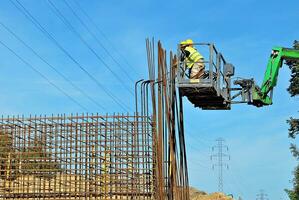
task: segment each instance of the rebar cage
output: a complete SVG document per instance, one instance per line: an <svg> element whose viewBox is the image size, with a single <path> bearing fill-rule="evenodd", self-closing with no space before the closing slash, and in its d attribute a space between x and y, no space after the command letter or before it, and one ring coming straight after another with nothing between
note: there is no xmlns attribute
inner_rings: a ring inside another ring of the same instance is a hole
<svg viewBox="0 0 299 200"><path fill-rule="evenodd" d="M114 115L110 116L90 115L84 115L34 116L28 118L18 117L0 118L0 199L126 199L153 199L154 183L153 169L154 161L152 123L150 118L146 116L136 116Z"/></svg>

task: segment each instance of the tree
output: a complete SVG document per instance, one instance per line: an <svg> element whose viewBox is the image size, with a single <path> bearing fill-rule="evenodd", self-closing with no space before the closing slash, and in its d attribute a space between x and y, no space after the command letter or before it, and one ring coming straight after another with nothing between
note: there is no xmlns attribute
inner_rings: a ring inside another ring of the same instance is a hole
<svg viewBox="0 0 299 200"><path fill-rule="evenodd" d="M291 71L291 75L290 84L287 90L289 90L288 91L292 97L299 95L299 62L294 61L290 61L286 63L289 67ZM286 191L288 195L291 200L298 200L299 198L299 165L295 168L294 172L293 185L293 189L289 190L286 190ZM296 137L299 133L299 119L293 118L291 117L287 122L289 125L289 137L293 139L297 138ZM297 146L293 143L292 145L291 143L290 149L294 157L299 161L299 150ZM294 49L299 49L299 42L295 40L294 45Z"/></svg>
<svg viewBox="0 0 299 200"><path fill-rule="evenodd" d="M299 65L298 61L288 61L286 64L288 65L291 71L291 75L290 84L287 90L291 95L293 97L299 94ZM295 41L294 44L294 48L299 50L299 41Z"/></svg>

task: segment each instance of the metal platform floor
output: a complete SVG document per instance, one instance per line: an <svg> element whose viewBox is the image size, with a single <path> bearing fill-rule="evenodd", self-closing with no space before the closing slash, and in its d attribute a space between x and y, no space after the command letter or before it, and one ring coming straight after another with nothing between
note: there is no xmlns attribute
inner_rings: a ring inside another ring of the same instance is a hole
<svg viewBox="0 0 299 200"><path fill-rule="evenodd" d="M203 83L190 83L186 84L180 84L179 87L180 92L182 96L186 96L190 102L195 106L193 107L198 107L204 110L229 110L230 108L230 104L227 104L223 95L221 94L218 95L217 92L216 88L212 85Z"/></svg>

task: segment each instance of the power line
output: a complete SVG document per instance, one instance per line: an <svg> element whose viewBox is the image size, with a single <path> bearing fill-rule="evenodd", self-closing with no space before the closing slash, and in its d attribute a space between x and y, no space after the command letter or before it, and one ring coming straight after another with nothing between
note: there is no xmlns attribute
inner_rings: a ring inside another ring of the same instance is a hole
<svg viewBox="0 0 299 200"><path fill-rule="evenodd" d="M90 22L95 28L109 43L114 52L116 52L125 62L127 66L131 68L132 72L133 70L136 75L137 75L137 73L133 66L129 63L125 56L118 50L119 49L115 47L111 41L107 36L99 27L92 19L84 9L80 5L77 0L72 0L74 1L76 5L83 14Z"/></svg>
<svg viewBox="0 0 299 200"><path fill-rule="evenodd" d="M100 56L87 42L72 25L64 16L51 0L48 0L50 7L55 15L65 24L67 28L77 36L80 40L95 56L112 74L116 79L122 83L122 87L128 91L131 95L134 95L134 93L127 87L125 82L121 79L121 77L112 70L108 65Z"/></svg>
<svg viewBox="0 0 299 200"><path fill-rule="evenodd" d="M116 97L110 92L90 73L65 49L64 49L54 37L38 22L36 18L32 16L30 12L17 0L15 1L20 5L18 6L16 5L13 0L10 0L10 1L31 23L40 31L50 40L65 54L76 64L76 66L80 68L89 78L95 82L97 86L103 90L113 101L125 111L127 112L127 111L131 109L127 106L120 100ZM22 9L18 7L20 6L23 8Z"/></svg>
<svg viewBox="0 0 299 200"><path fill-rule="evenodd" d="M218 167L218 190L219 192L223 192L223 169L225 166L228 170L228 164L224 162L224 158L227 157L230 159L230 157L229 155L224 153L226 151L228 151L228 146L224 145L224 139L222 138L218 138L217 140L216 138L217 146L213 146L212 149L214 152L214 149L218 149L217 154L215 154L211 155L211 160L213 160L213 158L217 158L217 163L212 165L212 168Z"/></svg>
<svg viewBox="0 0 299 200"><path fill-rule="evenodd" d="M187 131L186 134L189 135L192 139L194 141L198 143L200 143L207 147L208 147L210 146L206 144L207 140L200 140L198 136L195 137ZM190 142L189 146L193 149L199 152L202 152L196 156L199 156L203 154L203 153L198 147L193 145ZM206 157L203 156L202 158L205 159L207 159L206 162L207 163L209 159L208 160L208 156ZM191 127L190 123L187 122L187 124ZM199 160L198 158L194 160Z"/></svg>
<svg viewBox="0 0 299 200"><path fill-rule="evenodd" d="M12 49L5 44L5 43L0 40L0 44L10 51L13 54L25 64L25 65L29 67L43 78L50 84L66 96L72 101L84 110L86 111L89 110L72 97L54 83L48 79L45 75L38 70L32 65L25 60Z"/></svg>
<svg viewBox="0 0 299 200"><path fill-rule="evenodd" d="M202 161L205 161L206 163L209 162L209 155L206 155L208 154L204 152L197 147L191 144L187 145L190 147L188 151L192 151L193 149L195 152L199 152L195 155L199 157L200 157Z"/></svg>
<svg viewBox="0 0 299 200"><path fill-rule="evenodd" d="M244 188L240 185L242 184L238 181L237 177L236 179L234 173L231 172L231 170L229 171L230 175L230 179L231 177L233 187L237 189L240 195L244 196L244 191L243 193L244 189L243 191Z"/></svg>
<svg viewBox="0 0 299 200"><path fill-rule="evenodd" d="M209 170L210 168L208 166L194 160L189 160L188 162L192 163L190 164L198 165L205 169Z"/></svg>
<svg viewBox="0 0 299 200"><path fill-rule="evenodd" d="M1 22L0 21L0 25L7 31L12 35L20 42L25 46L34 54L47 65L52 69L67 82L74 88L77 90L92 102L98 106L100 108L104 110L106 109L96 101L85 92L77 86L69 79L63 74L60 72L51 64L44 58L41 56L30 46L15 33L9 28L4 24Z"/></svg>
<svg viewBox="0 0 299 200"><path fill-rule="evenodd" d="M132 83L134 84L135 82L128 72L124 69L121 65L107 49L94 33L93 33L87 25L80 17L76 12L70 5L66 0L63 0L63 1L71 11L76 18L77 18L79 22L83 25L90 35L92 35L95 40L102 48L106 53L116 64L123 72Z"/></svg>
<svg viewBox="0 0 299 200"><path fill-rule="evenodd" d="M24 9L22 10L11 0L10 0L13 5L21 12L22 12L29 21L44 34L62 51L82 70L85 74L97 84L97 86L101 88L112 100L124 110L127 111L126 108L129 108L126 106L111 93L88 72L74 57L72 57L70 53L64 49L54 37L39 23L21 3L17 0L16 0L19 5Z"/></svg>
<svg viewBox="0 0 299 200"><path fill-rule="evenodd" d="M193 140L194 140L208 147L210 147L210 145L208 145L209 141L208 140L203 138L204 137L200 137L200 135L196 135L196 137L188 131L186 131L186 134L190 136L192 139ZM194 126L190 124L189 121L186 121L186 124L191 128L189 129L196 130L196 128L192 127Z"/></svg>

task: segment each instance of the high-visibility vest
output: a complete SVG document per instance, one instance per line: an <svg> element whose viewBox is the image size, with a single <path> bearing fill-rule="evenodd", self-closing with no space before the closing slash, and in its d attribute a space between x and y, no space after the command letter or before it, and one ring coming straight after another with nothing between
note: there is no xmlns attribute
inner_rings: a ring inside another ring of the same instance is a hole
<svg viewBox="0 0 299 200"><path fill-rule="evenodd" d="M192 68L194 64L195 63L201 61L199 60L204 58L203 57L195 48L188 46L184 49L189 52L190 52L190 54L185 60L188 68Z"/></svg>

